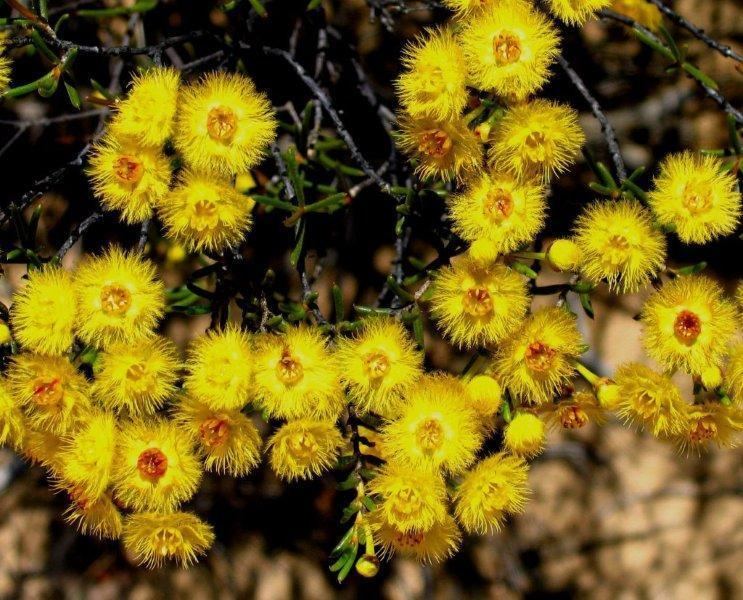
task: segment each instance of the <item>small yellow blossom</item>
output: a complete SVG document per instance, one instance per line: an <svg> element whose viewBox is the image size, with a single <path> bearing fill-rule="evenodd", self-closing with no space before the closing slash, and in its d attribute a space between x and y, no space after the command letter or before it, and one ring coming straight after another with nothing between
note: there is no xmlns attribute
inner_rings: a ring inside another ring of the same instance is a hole
<svg viewBox="0 0 743 600"><path fill-rule="evenodd" d="M24 429L24 418L19 405L11 393L9 384L4 378L0 377L0 445L8 445L17 449L20 445L23 437Z"/></svg>
<svg viewBox="0 0 743 600"><path fill-rule="evenodd" d="M582 252L579 246L573 241L569 239L557 239L552 242L548 248L546 253L546 257L551 267L557 271L577 271L581 265L582 259Z"/></svg>
<svg viewBox="0 0 743 600"><path fill-rule="evenodd" d="M7 345L11 343L13 339L10 328L6 322L0 319L0 346Z"/></svg>
<svg viewBox="0 0 743 600"><path fill-rule="evenodd" d="M581 272L591 283L607 282L611 290L624 293L634 292L645 286L664 264L666 252L666 242L663 234L654 227L650 213L636 200L599 201L589 206L576 220L574 240L583 254Z"/></svg>
<svg viewBox="0 0 743 600"><path fill-rule="evenodd" d="M571 430L583 428L590 422L601 424L605 421L603 411L598 399L593 393L586 391L577 391L565 398L560 398L558 402L545 406L545 416L549 424L554 427Z"/></svg>
<svg viewBox="0 0 743 600"><path fill-rule="evenodd" d="M60 478L62 469L61 456L61 452L66 440L61 436L47 431L34 429L26 427L19 447L23 456L34 463L42 466L47 469L52 476L56 478Z"/></svg>
<svg viewBox="0 0 743 600"><path fill-rule="evenodd" d="M88 499L78 490L73 489L68 491L71 501L63 516L66 522L73 526L84 535L92 535L104 539L118 539L121 535L123 527L123 517L109 495L105 494L92 501Z"/></svg>
<svg viewBox="0 0 743 600"><path fill-rule="evenodd" d="M492 417L499 411L503 401L502 394L502 388L497 380L487 375L477 375L467 382L466 386L471 400L468 405L481 417Z"/></svg>
<svg viewBox="0 0 743 600"><path fill-rule="evenodd" d="M498 3L499 3L503 0L442 0L442 4L451 10L455 12L458 17L466 17L489 10Z"/></svg>
<svg viewBox="0 0 743 600"><path fill-rule="evenodd" d="M511 453L517 456L528 458L535 456L542 452L545 444L545 426L542 420L537 416L528 412L518 412L506 426L504 432L504 447Z"/></svg>
<svg viewBox="0 0 743 600"><path fill-rule="evenodd" d="M731 399L738 406L743 405L743 343L738 343L734 344L730 352L724 374L724 384Z"/></svg>
<svg viewBox="0 0 743 600"><path fill-rule="evenodd" d="M431 301L431 312L446 336L459 346L470 347L497 343L518 327L529 305L526 282L523 276L501 264L486 266L470 258L462 258L450 267L443 267L434 279Z"/></svg>
<svg viewBox="0 0 743 600"><path fill-rule="evenodd" d="M715 399L710 401L692 405L689 409L688 418L685 430L673 437L682 452L699 452L711 445L723 448L737 446L739 434L743 429L743 413L739 407L725 406Z"/></svg>
<svg viewBox="0 0 743 600"><path fill-rule="evenodd" d="M10 58L4 53L6 52L7 32L0 33L0 95L4 93L9 88L11 80L11 67L12 63Z"/></svg>
<svg viewBox="0 0 743 600"><path fill-rule="evenodd" d="M652 31L658 31L663 21L662 14L656 5L651 4L646 0L612 0L611 9L620 14L624 15L633 19Z"/></svg>
<svg viewBox="0 0 743 600"><path fill-rule="evenodd" d="M581 25L590 19L594 17L596 12L611 5L612 0L548 0L547 4L551 13L563 22L573 25Z"/></svg>
<svg viewBox="0 0 743 600"><path fill-rule="evenodd" d="M661 288L650 296L643 307L641 318L643 325L643 344L649 355L668 370L680 369L699 376L707 367L720 365L727 349L727 344L736 331L736 310L733 304L723 298L723 290L715 281L700 275L681 277L663 284Z"/></svg>
<svg viewBox="0 0 743 600"><path fill-rule="evenodd" d="M73 330L76 314L76 302L71 283L72 279L69 273L62 268L48 265L41 269L29 271L27 284L14 294L11 310L13 327L16 339L25 349L43 354L62 354L70 348L74 340Z"/></svg>
<svg viewBox="0 0 743 600"><path fill-rule="evenodd" d="M319 475L332 466L337 458L343 439L337 427L332 422L309 419L299 419L285 424L272 436L267 445L267 449L270 453L270 466L279 478L289 481L300 479L308 479Z"/></svg>
<svg viewBox="0 0 743 600"><path fill-rule="evenodd" d="M374 538L381 548L383 557L389 557L396 555L406 558L412 558L424 564L439 563L453 555L459 547L461 540L461 535L454 519L449 515L445 515L443 520L434 524L431 528L425 531L415 531L401 532L392 525L382 519L376 519L372 526Z"/></svg>

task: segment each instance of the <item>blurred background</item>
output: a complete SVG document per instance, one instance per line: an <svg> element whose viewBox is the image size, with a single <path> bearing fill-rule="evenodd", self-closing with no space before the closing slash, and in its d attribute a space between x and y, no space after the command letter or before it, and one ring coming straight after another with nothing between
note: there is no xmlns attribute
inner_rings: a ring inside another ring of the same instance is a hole
<svg viewBox="0 0 743 600"><path fill-rule="evenodd" d="M526 511L497 536L467 539L460 554L444 565L425 567L401 559L386 563L373 581L353 575L340 587L327 570L327 556L342 531L338 521L346 498L334 489L334 477L286 486L264 467L242 480L208 477L190 507L214 525L218 542L206 558L190 570L166 569L152 573L134 566L117 544L80 536L60 518L67 499L50 491L42 469L28 466L7 450L0 451L0 598L259 598L263 600L290 598L623 598L695 599L743 598L743 452L737 449L686 457L669 446L610 421L604 427L552 433L547 451L535 461L529 477L533 494ZM376 166L388 158L390 141L380 115L395 107L392 83L400 70L400 49L424 28L447 20L447 11L411 1L389 21L378 9L385 1L337 0L321 4L327 23L318 26L320 10L305 11L305 1L283 0L265 3L268 18L254 17L247 2L226 13L214 3L170 0L141 16L95 20L70 18L59 37L93 45L147 44L197 29L208 29L261 45L295 49L301 63L313 66L320 30L330 31L326 67L320 79L366 157ZM658 161L670 151L728 146L725 114L701 92L693 80L665 71L666 63L614 21L596 20L582 28L563 31L564 54L595 94L616 129L628 168L649 167L641 182L646 187ZM345 210L312 219L308 226L308 261L323 313L331 312L330 287L337 281L348 305L373 303L393 265L395 211L390 199L369 186ZM31 96L0 105L0 148L16 133L9 121L32 122L0 157L0 207L22 196L35 181L74 158L101 125L100 107L85 104L86 117L44 125L37 120L75 112L61 93L49 99ZM595 323L578 310L595 371L608 375L625 360L643 360L636 317L643 294L614 298L599 292L594 302ZM303 288L288 260L292 234L277 215L258 207L254 229L243 252L247 262L239 276L259 284L267 268L276 271L276 295L297 300ZM38 199L43 208L38 240L43 256L52 255L76 225L96 208L83 172L76 166ZM185 75L189 78L211 68L244 67L279 108L291 102L299 111L310 97L285 65L250 51L243 56L206 61ZM676 0L672 6L715 38L743 51L743 6L739 0ZM553 185L548 226L536 245L566 232L578 211L593 197L586 185L594 176L584 163ZM699 249L671 243L670 265L709 261L708 271L732 290L743 274L743 248L738 235ZM690 60L719 83L721 91L734 107L743 108L743 74L735 65L668 23L677 40L687 44ZM80 56L74 67L81 89L90 91L91 77L115 93L126 87L132 69L146 60ZM132 246L140 232L108 216L93 226L65 258L66 265L112 241ZM591 151L606 160L604 139L587 106L565 77L557 73L542 95L569 102L580 111ZM176 255L164 240L153 240L150 249L168 286L180 285L198 263ZM427 227L440 219L443 207L433 199L413 231L409 254L428 263L437 255ZM469 358L450 349L429 325L426 332L427 366L459 372ZM207 317L169 317L163 328L183 346L209 326ZM43 74L41 59L24 50L15 50L14 86ZM209 55L214 49L204 42L165 52L164 63L179 66ZM8 265L0 282L0 301L6 304L25 271L23 266ZM275 165L269 160L253 173L259 184L275 176ZM15 244L15 232L0 228L2 250ZM562 282L565 276L543 270L539 284ZM385 177L404 179L408 168L398 163ZM50 9L66 10L70 3L50 1ZM96 5L119 6L114 0Z"/></svg>

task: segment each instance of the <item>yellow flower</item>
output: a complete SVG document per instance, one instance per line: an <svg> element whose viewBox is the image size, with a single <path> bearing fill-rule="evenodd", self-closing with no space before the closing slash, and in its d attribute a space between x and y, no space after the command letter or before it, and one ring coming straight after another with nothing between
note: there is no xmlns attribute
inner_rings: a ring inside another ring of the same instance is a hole
<svg viewBox="0 0 743 600"><path fill-rule="evenodd" d="M52 476L57 478L61 477L62 464L60 459L61 451L65 441L61 436L46 431L33 429L27 427L24 431L20 446L21 453L29 460L46 468Z"/></svg>
<svg viewBox="0 0 743 600"><path fill-rule="evenodd" d="M462 193L451 196L449 202L449 210L453 223L452 229L466 241L471 242L482 240L488 243L491 253L495 255L511 252L523 244L532 240L543 226L546 208L544 190L539 184L529 181L519 181L507 173L495 174L482 173L476 177Z"/></svg>
<svg viewBox="0 0 743 600"><path fill-rule="evenodd" d="M24 432L24 417L18 404L13 397L11 393L9 384L5 379L0 377L0 445L8 445L15 448L19 447L22 441Z"/></svg>
<svg viewBox="0 0 743 600"><path fill-rule="evenodd" d="M682 452L699 452L712 444L722 448L736 447L738 434L743 430L743 414L738 407L725 406L715 399L699 404L695 404L689 408L688 420L686 429L673 437Z"/></svg>
<svg viewBox="0 0 743 600"><path fill-rule="evenodd" d="M661 288L650 296L643 307L641 319L643 324L643 344L649 355L668 370L682 369L695 375L700 375L707 367L720 365L727 350L727 344L736 331L736 309L732 303L724 299L722 289L715 281L700 275L681 277L663 284Z"/></svg>
<svg viewBox="0 0 743 600"><path fill-rule="evenodd" d="M4 32L0 38L0 94L2 94L10 87L11 79L11 67L12 63L9 57L4 54L6 49L7 32Z"/></svg>
<svg viewBox="0 0 743 600"><path fill-rule="evenodd" d="M123 136L133 138L142 144L153 147L162 146L172 135L180 82L180 76L176 68L154 67L135 76L127 97L118 106L118 110L110 125L111 133L117 137Z"/></svg>
<svg viewBox="0 0 743 600"><path fill-rule="evenodd" d="M71 502L63 515L67 523L73 526L84 535L92 535L105 539L117 539L122 535L123 521L121 514L109 495L105 494L92 502L77 490L69 490Z"/></svg>
<svg viewBox="0 0 743 600"><path fill-rule="evenodd" d="M611 4L612 0L548 0L548 6L551 13L559 19L568 24L575 25L581 25L593 17L597 11L607 7Z"/></svg>
<svg viewBox="0 0 743 600"><path fill-rule="evenodd" d="M569 239L556 239L549 246L546 253L546 257L551 267L557 271L577 271L582 263L582 252L580 248L576 243Z"/></svg>
<svg viewBox="0 0 743 600"><path fill-rule="evenodd" d="M577 391L568 397L559 399L557 403L545 406L546 412L545 416L551 426L570 430L582 428L590 422L601 424L605 421L601 406L597 398L593 393L585 391Z"/></svg>
<svg viewBox="0 0 743 600"><path fill-rule="evenodd" d="M270 453L270 464L273 471L279 478L289 481L300 479L308 479L319 475L333 465L337 458L339 449L343 441L341 434L333 422L303 418L286 423L280 427L268 442L267 449Z"/></svg>
<svg viewBox="0 0 743 600"><path fill-rule="evenodd" d="M105 408L117 412L125 412L129 417L155 413L175 393L178 376L179 362L177 349L171 341L160 336L153 337L131 342L120 342L110 345L107 350L99 354L95 381L93 387L94 396Z"/></svg>
<svg viewBox="0 0 743 600"><path fill-rule="evenodd" d="M234 477L240 477L249 473L260 461L260 450L262 441L257 430L249 418L238 409L226 410L215 410L194 398L185 397L177 405L174 418L183 428L197 439L204 462L205 469L219 474L228 474Z"/></svg>
<svg viewBox="0 0 743 600"><path fill-rule="evenodd" d="M468 393L471 400L468 405L481 417L492 417L499 411L503 401L502 394L502 388L497 380L487 375L477 375L466 383Z"/></svg>
<svg viewBox="0 0 743 600"><path fill-rule="evenodd" d="M441 521L436 523L429 529L425 531L415 531L401 532L392 525L381 519L375 519L372 525L374 539L381 548L383 557L390 557L396 554L406 558L411 558L425 564L441 562L450 557L456 552L461 542L461 535L454 519L448 513Z"/></svg>
<svg viewBox="0 0 743 600"><path fill-rule="evenodd" d="M195 397L215 410L230 409L240 409L247 404L251 391L253 368L253 356L251 350L249 336L234 326L229 326L225 329L220 331L209 330L206 334L194 340L189 349L187 365L188 371L184 385L185 389Z"/></svg>
<svg viewBox="0 0 743 600"><path fill-rule="evenodd" d="M644 365L637 363L628 363L621 366L615 374L615 380L619 388L619 401L617 407L618 414L625 420L646 428L657 437L679 434L683 432L688 422L688 406L683 400L678 389L667 376L656 372Z"/></svg>
<svg viewBox="0 0 743 600"><path fill-rule="evenodd" d="M11 310L15 336L17 340L25 349L43 354L61 354L67 351L74 341L73 330L76 312L76 303L71 284L72 279L68 272L61 268L48 265L41 269L29 271L27 284L14 294Z"/></svg>
<svg viewBox="0 0 743 600"><path fill-rule="evenodd" d="M743 404L743 343L737 343L731 349L724 375L724 384L728 393L735 404L739 406Z"/></svg>
<svg viewBox="0 0 743 600"><path fill-rule="evenodd" d="M565 172L575 161L585 140L576 111L568 106L548 100L537 99L530 102L511 107L497 123L493 135L494 139L489 156L496 169L508 171L521 178L530 178L534 177L546 182L552 176Z"/></svg>
<svg viewBox="0 0 743 600"><path fill-rule="evenodd" d="M480 13L490 9L503 0L442 0L442 4L451 10L455 12L457 17L467 17L473 14Z"/></svg>
<svg viewBox="0 0 743 600"><path fill-rule="evenodd" d="M522 512L529 493L527 485L528 467L523 459L503 453L498 453L481 460L474 468L465 475L454 494L455 512L457 519L467 533L474 534L490 533L500 530L506 515Z"/></svg>
<svg viewBox="0 0 743 600"><path fill-rule="evenodd" d="M371 318L364 321L362 330L353 337L340 339L335 356L338 364L341 382L348 387L350 398L361 411L387 415L396 413L402 400L404 393L414 385L422 370L422 353L418 351L403 325L392 318Z"/></svg>
<svg viewBox="0 0 743 600"><path fill-rule="evenodd" d="M445 501L446 497L446 490L440 473L423 469L416 470L394 462L389 462L381 470L378 475L371 480L368 487L370 492L379 498L374 514L376 518L388 524L401 533L424 532L428 531L438 523L444 522L447 512Z"/></svg>
<svg viewBox="0 0 743 600"><path fill-rule="evenodd" d="M495 374L504 386L508 388L515 398L523 402L541 404L551 401L562 386L568 383L575 371L572 361L583 352L583 342L576 323L575 316L562 308L553 307L539 310L526 319L520 329L503 342L496 355L494 364Z"/></svg>
<svg viewBox="0 0 743 600"><path fill-rule="evenodd" d="M504 447L511 453L517 456L528 458L535 456L541 453L544 447L545 441L545 426L542 420L534 414L526 412L518 412L506 426L504 430Z"/></svg>
<svg viewBox="0 0 743 600"><path fill-rule="evenodd" d="M13 338L10 329L8 325L4 320L0 320L0 346L8 345L12 342Z"/></svg>
<svg viewBox="0 0 743 600"><path fill-rule="evenodd" d="M323 335L315 328L300 326L291 328L283 335L263 335L256 338L255 363L255 391L258 404L272 417L291 419L307 417L334 420L343 408L345 399L336 365L328 350Z"/></svg>
<svg viewBox="0 0 743 600"><path fill-rule="evenodd" d="M548 79L551 65L559 52L559 38L556 28L549 19L522 0L495 3L490 9L474 15L465 22L460 33L460 41L469 70L471 83L478 89L494 92L502 96L519 100L538 91Z"/></svg>
<svg viewBox="0 0 743 600"><path fill-rule="evenodd" d="M404 109L413 117L431 116L441 120L457 117L466 105L468 98L466 87L467 69L462 52L451 30L446 28L431 31L406 48L402 58L403 72L396 83L399 100Z"/></svg>
<svg viewBox="0 0 743 600"><path fill-rule="evenodd" d="M391 458L399 464L409 466L412 470L429 469L439 469L455 474L464 470L475 458L475 454L482 442L479 418L476 412L469 406L467 391L463 384L455 377L441 374L423 377L408 391L400 416L385 426L382 432L385 450Z"/></svg>
<svg viewBox="0 0 743 600"><path fill-rule="evenodd" d="M252 225L251 212L252 207L248 199L236 190L230 181L211 175L203 175L187 171L181 178L178 185L159 202L158 209L168 236L192 251L219 251L238 244Z"/></svg>
<svg viewBox="0 0 743 600"><path fill-rule="evenodd" d="M611 9L620 14L630 17L652 31L657 31L662 24L663 19L662 14L657 6L651 4L646 0L612 0Z"/></svg>
<svg viewBox="0 0 743 600"><path fill-rule="evenodd" d="M648 195L649 205L661 225L674 228L680 240L686 243L704 244L716 238L732 234L736 229L741 213L741 195L738 189L736 175L731 171L725 171L719 158L686 152L668 156L661 165L659 176L654 180L654 188Z"/></svg>
<svg viewBox="0 0 743 600"><path fill-rule="evenodd" d="M76 371L66 358L23 353L14 357L9 370L9 380L11 392L25 414L30 427L49 432L55 435L61 435L72 431L81 424L83 419L90 410L89 387L85 377Z"/></svg>
<svg viewBox="0 0 743 600"><path fill-rule="evenodd" d="M211 527L191 512L177 512L166 514L148 512L134 514L127 517L124 524L122 536L124 547L134 558L137 563L148 568L159 568L169 559L185 567L197 562L199 556L205 554L214 542L215 537Z"/></svg>
<svg viewBox="0 0 743 600"><path fill-rule="evenodd" d="M105 209L120 212L122 220L127 223L139 223L151 217L155 204L168 192L171 175L170 161L159 149L141 145L131 138L121 138L108 135L93 147L90 158L90 167L88 171L94 193Z"/></svg>
<svg viewBox="0 0 743 600"><path fill-rule="evenodd" d="M418 161L415 172L422 179L438 178L447 181L456 178L460 179L479 168L482 158L482 147L478 139L462 118L454 118L440 120L430 117L414 118L404 114L400 119L400 132L397 145L406 153Z"/></svg>
<svg viewBox="0 0 743 600"><path fill-rule="evenodd" d="M155 265L136 254L127 254L119 248L111 246L102 256L88 258L80 264L74 276L73 286L76 293L78 306L76 326L77 335L86 343L105 347L116 342L130 342L149 336L164 312L164 287L162 282L155 279Z"/></svg>
<svg viewBox="0 0 743 600"><path fill-rule="evenodd" d="M114 493L117 501L126 507L136 511L152 510L159 511L173 511L183 502L189 499L197 489L201 474L199 462L193 450L192 439L184 435L176 425L159 418L152 418L145 421L136 421L122 425L113 470Z"/></svg>
<svg viewBox="0 0 743 600"><path fill-rule="evenodd" d="M497 343L515 329L521 321L529 305L526 282L522 276L502 264L486 266L469 258L462 258L451 267L443 267L435 277L431 299L431 312L447 336L456 344L462 347L472 347Z"/></svg>
<svg viewBox="0 0 743 600"><path fill-rule="evenodd" d="M611 290L624 293L637 291L649 283L651 279L665 262L666 244L663 234L653 226L651 215L639 202L633 200L598 201L589 206L577 219L574 239L583 254L581 273L594 284L606 279Z"/></svg>
<svg viewBox="0 0 743 600"><path fill-rule="evenodd" d="M198 83L185 87L181 93L175 136L175 145L187 164L194 169L208 173L227 175L243 172L256 165L262 158L269 144L275 139L277 122L270 103L265 95L257 91L253 82L247 76L235 73L212 72L201 79Z"/></svg>
<svg viewBox="0 0 743 600"><path fill-rule="evenodd" d="M117 437L117 426L113 414L100 412L90 415L62 449L60 457L62 466L61 475L65 486L74 488L90 502L98 500L109 485Z"/></svg>

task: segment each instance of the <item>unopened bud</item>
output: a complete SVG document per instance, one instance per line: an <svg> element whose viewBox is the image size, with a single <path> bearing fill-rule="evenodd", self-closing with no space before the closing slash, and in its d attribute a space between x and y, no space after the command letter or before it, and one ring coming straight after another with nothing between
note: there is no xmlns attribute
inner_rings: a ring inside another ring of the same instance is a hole
<svg viewBox="0 0 743 600"><path fill-rule="evenodd" d="M701 379L702 383L706 389L711 390L715 389L722 384L722 373L719 367L713 365L708 367L701 372Z"/></svg>
<svg viewBox="0 0 743 600"><path fill-rule="evenodd" d="M364 577L370 578L376 576L379 570L379 559L374 555L365 554L357 560L355 567L357 572Z"/></svg>
<svg viewBox="0 0 743 600"><path fill-rule="evenodd" d="M490 242L480 238L472 243L469 248L469 254L472 259L478 262L485 263L492 263L497 259L498 253Z"/></svg>
<svg viewBox="0 0 743 600"><path fill-rule="evenodd" d="M0 345L10 344L12 340L12 337L10 329L7 323L0 321Z"/></svg>
<svg viewBox="0 0 743 600"><path fill-rule="evenodd" d="M601 407L608 410L614 410L616 407L620 399L620 387L609 379L603 377L596 386L596 394Z"/></svg>
<svg viewBox="0 0 743 600"><path fill-rule="evenodd" d="M482 416L492 416L499 410L502 403L502 389L498 381L491 377L486 375L477 375L466 384L472 401L472 406L477 413Z"/></svg>
<svg viewBox="0 0 743 600"><path fill-rule="evenodd" d="M546 254L547 259L552 267L558 271L574 271L578 269L582 260L582 252L576 243L568 239L556 239L549 247Z"/></svg>

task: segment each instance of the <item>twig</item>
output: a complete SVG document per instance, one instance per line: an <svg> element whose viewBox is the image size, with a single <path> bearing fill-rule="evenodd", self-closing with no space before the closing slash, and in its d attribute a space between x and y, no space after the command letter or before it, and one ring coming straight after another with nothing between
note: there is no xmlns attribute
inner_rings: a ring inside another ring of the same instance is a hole
<svg viewBox="0 0 743 600"><path fill-rule="evenodd" d="M95 223L103 218L103 214L100 212L94 212L80 223L73 232L63 244L55 255L55 259L61 260L87 229Z"/></svg>

